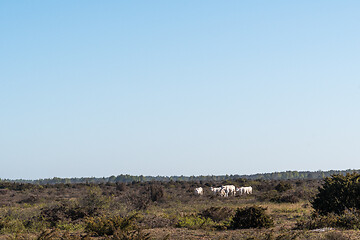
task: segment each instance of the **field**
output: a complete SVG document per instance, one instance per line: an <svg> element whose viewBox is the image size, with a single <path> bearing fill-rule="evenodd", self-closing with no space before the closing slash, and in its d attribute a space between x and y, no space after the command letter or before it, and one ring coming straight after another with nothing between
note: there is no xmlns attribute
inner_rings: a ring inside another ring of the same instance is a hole
<svg viewBox="0 0 360 240"><path fill-rule="evenodd" d="M321 184L321 180L298 180L294 181L262 180L249 181L242 179L231 181L221 182L153 182L112 183L98 184L65 184L43 185L11 183L0 182L0 239L341 239L360 239L360 232L353 230L335 229L331 228L309 229L300 226L299 222L309 219L313 211L310 201L315 196L318 188ZM273 219L273 226L266 228L231 229L231 221L237 209L252 206L259 206L265 208L265 213ZM252 186L254 190L252 195L233 196L226 198L213 195L210 190L210 186L220 186L224 184L233 184L237 186ZM196 196L193 189L200 186L206 190L203 196Z"/></svg>

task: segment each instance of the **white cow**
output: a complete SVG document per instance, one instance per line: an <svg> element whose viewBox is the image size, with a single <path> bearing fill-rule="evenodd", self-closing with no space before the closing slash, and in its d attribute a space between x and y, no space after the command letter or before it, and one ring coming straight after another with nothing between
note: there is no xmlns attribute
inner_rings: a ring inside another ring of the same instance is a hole
<svg viewBox="0 0 360 240"><path fill-rule="evenodd" d="M250 186L248 187L244 187L243 191L244 191L245 194L252 194L252 187Z"/></svg>
<svg viewBox="0 0 360 240"><path fill-rule="evenodd" d="M222 197L228 197L228 190L225 188L220 188L219 195Z"/></svg>
<svg viewBox="0 0 360 240"><path fill-rule="evenodd" d="M203 188L201 187L197 187L199 188L195 188L194 193L197 195L203 195Z"/></svg>
<svg viewBox="0 0 360 240"><path fill-rule="evenodd" d="M237 193L238 191L240 195L247 194L252 194L252 187L250 186L248 187L241 187L236 189Z"/></svg>
<svg viewBox="0 0 360 240"><path fill-rule="evenodd" d="M239 187L241 188L236 188L236 193L237 191L239 195L242 195L243 193L243 187Z"/></svg>
<svg viewBox="0 0 360 240"><path fill-rule="evenodd" d="M210 189L213 193L214 195L218 195L216 194L220 193L221 189L221 187L215 187L217 188L211 187Z"/></svg>
<svg viewBox="0 0 360 240"><path fill-rule="evenodd" d="M233 196L235 196L236 191L236 187L233 185L226 185L222 186L223 190L224 188L226 192L226 197L230 196L229 195L229 194Z"/></svg>

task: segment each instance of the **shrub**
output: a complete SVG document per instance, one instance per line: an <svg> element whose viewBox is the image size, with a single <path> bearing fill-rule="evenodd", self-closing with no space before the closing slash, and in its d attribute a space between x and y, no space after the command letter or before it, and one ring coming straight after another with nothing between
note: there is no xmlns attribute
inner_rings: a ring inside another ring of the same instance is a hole
<svg viewBox="0 0 360 240"><path fill-rule="evenodd" d="M360 209L360 174L356 173L351 174L341 175L333 175L330 177L325 178L324 183L319 189L318 193L312 202L313 208L321 214L325 215L329 213L341 214L345 209L355 208L356 209Z"/></svg>
<svg viewBox="0 0 360 240"><path fill-rule="evenodd" d="M261 192L274 190L274 185L273 181L267 180L258 180L256 185L253 187L259 192ZM242 183L241 185L243 185Z"/></svg>
<svg viewBox="0 0 360 240"><path fill-rule="evenodd" d="M215 223L209 218L205 218L195 215L191 215L187 216L179 217L177 222L176 227L182 228L195 229L203 229L213 227L215 226Z"/></svg>
<svg viewBox="0 0 360 240"><path fill-rule="evenodd" d="M84 210L87 216L92 216L98 214L101 210L106 208L109 207L109 199L103 196L102 197L102 192L100 188L98 187L92 187L90 188L89 188L87 193L84 197L79 200L79 207Z"/></svg>
<svg viewBox="0 0 360 240"><path fill-rule="evenodd" d="M66 220L67 219L66 215L67 207L65 204L56 204L58 205L48 206L41 209L40 218L48 222L53 226L55 226L58 221Z"/></svg>
<svg viewBox="0 0 360 240"><path fill-rule="evenodd" d="M30 204L34 204L38 202L39 202L39 197L32 195L28 195L30 196L27 196L19 201L18 202L18 203L23 204L23 203Z"/></svg>
<svg viewBox="0 0 360 240"><path fill-rule="evenodd" d="M72 231L81 230L83 229L83 225L81 224L74 224L70 222L59 222L56 224L56 228L60 230Z"/></svg>
<svg viewBox="0 0 360 240"><path fill-rule="evenodd" d="M258 195L256 195L256 198L257 200L265 202L266 201L270 201L275 202L273 201L277 199L281 196L280 195L277 191L273 190L269 190L271 191L267 191L262 193Z"/></svg>
<svg viewBox="0 0 360 240"><path fill-rule="evenodd" d="M314 213L310 218L306 217L305 219L300 219L296 224L295 229L309 230L322 228L329 227L333 227L335 226L337 221L338 221L338 216L332 213L327 215L327 216L320 215L316 213Z"/></svg>
<svg viewBox="0 0 360 240"><path fill-rule="evenodd" d="M151 201L155 202L156 201L162 200L164 196L164 192L162 187L159 185L152 185L149 187L150 197Z"/></svg>
<svg viewBox="0 0 360 240"><path fill-rule="evenodd" d="M360 212L354 209L349 209L351 210L346 210L340 215L332 213L330 213L326 215L321 215L315 212L310 218L301 220L296 223L296 228L299 229L314 229L328 227L334 227L346 229L353 229L357 230L360 229Z"/></svg>
<svg viewBox="0 0 360 240"><path fill-rule="evenodd" d="M343 212L344 213L340 215L338 223L338 226L347 229L356 229L356 230L360 229L360 214L358 210L352 209L347 209Z"/></svg>
<svg viewBox="0 0 360 240"><path fill-rule="evenodd" d="M132 207L133 209L138 211L141 210L146 210L149 205L150 201L148 196L146 193L137 192L127 195L126 199L128 203L128 205Z"/></svg>
<svg viewBox="0 0 360 240"><path fill-rule="evenodd" d="M6 217L7 218L1 218L0 221L0 232L3 233L19 233L24 231L25 229L25 227L22 221L18 219L14 219Z"/></svg>
<svg viewBox="0 0 360 240"><path fill-rule="evenodd" d="M275 187L275 191L276 190L279 192L284 192L288 190L292 189L292 185L290 183L286 182L281 182Z"/></svg>
<svg viewBox="0 0 360 240"><path fill-rule="evenodd" d="M90 217L86 219L85 228L86 231L89 232L94 233L98 236L113 235L116 231L120 231L125 232L135 230L136 226L135 225L136 215L132 215L128 217L112 216L110 216Z"/></svg>
<svg viewBox="0 0 360 240"><path fill-rule="evenodd" d="M55 230L46 230L41 232L36 239L37 240L49 240L53 239L58 236L58 232L54 229Z"/></svg>
<svg viewBox="0 0 360 240"><path fill-rule="evenodd" d="M50 223L52 227L56 226L57 223L63 221L75 220L83 218L88 215L88 210L73 203L69 202L62 202L62 203L50 206L45 207L41 209L40 218Z"/></svg>
<svg viewBox="0 0 360 240"><path fill-rule="evenodd" d="M253 207L238 208L236 211L235 215L232 219L230 223L230 228L235 229L257 228L268 228L272 226L273 226L273 219L265 213L266 208L264 208L256 206L251 206Z"/></svg>
<svg viewBox="0 0 360 240"><path fill-rule="evenodd" d="M116 190L121 191L125 191L127 187L125 183L118 182L117 184L116 182Z"/></svg>
<svg viewBox="0 0 360 240"><path fill-rule="evenodd" d="M274 190L266 192L256 196L257 200L262 201L268 201L278 203L296 203L300 201L299 197L297 196L296 192L290 192L282 193L282 194Z"/></svg>
<svg viewBox="0 0 360 240"><path fill-rule="evenodd" d="M27 231L34 232L40 232L48 228L49 227L49 223L41 219L34 217L33 218L23 221L23 224Z"/></svg>
<svg viewBox="0 0 360 240"><path fill-rule="evenodd" d="M215 222L218 222L226 220L233 216L234 211L230 208L226 207L210 207L210 208L203 210L199 215L204 218L209 218Z"/></svg>
<svg viewBox="0 0 360 240"><path fill-rule="evenodd" d="M143 233L138 227L135 222L137 215L132 215L127 217L113 216L112 217L108 216L95 217L91 217L86 220L86 224L85 231L96 234L98 236L105 236L105 239L120 240L146 240L150 239L150 235L147 233Z"/></svg>
<svg viewBox="0 0 360 240"><path fill-rule="evenodd" d="M62 239L71 240L89 240L90 238L88 235L84 236L71 234L68 232L61 233L56 229L52 229L54 230L46 230L41 232L36 238L36 240L64 240ZM24 238L27 239L29 238Z"/></svg>
<svg viewBox="0 0 360 240"><path fill-rule="evenodd" d="M115 231L113 236L109 239L114 240L148 240L150 239L150 235L149 233L145 233L142 231L138 230L130 231L125 231L127 232L116 230L118 231Z"/></svg>
<svg viewBox="0 0 360 240"><path fill-rule="evenodd" d="M0 187L0 195L5 195L10 191L7 189L1 189Z"/></svg>
<svg viewBox="0 0 360 240"><path fill-rule="evenodd" d="M169 227L173 225L174 223L174 219L170 219L170 218L165 216L161 216L146 214L141 218L140 223L143 227L148 228L160 228Z"/></svg>
<svg viewBox="0 0 360 240"><path fill-rule="evenodd" d="M327 240L348 240L351 238L347 237L340 232L330 232L328 233L324 236L324 239Z"/></svg>
<svg viewBox="0 0 360 240"><path fill-rule="evenodd" d="M299 202L299 198L293 194L286 194L282 195L275 199L270 199L274 202L283 203L295 203Z"/></svg>

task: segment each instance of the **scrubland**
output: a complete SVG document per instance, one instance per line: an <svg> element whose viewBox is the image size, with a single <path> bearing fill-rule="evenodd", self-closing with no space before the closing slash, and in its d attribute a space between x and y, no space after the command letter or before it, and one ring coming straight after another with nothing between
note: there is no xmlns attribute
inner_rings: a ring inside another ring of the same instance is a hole
<svg viewBox="0 0 360 240"><path fill-rule="evenodd" d="M322 180L294 180L290 181L268 180L252 180L238 179L233 181L215 182L142 182L94 184L65 184L43 185L0 182L0 239L140 239L291 239L360 239L360 232L356 230L357 223L352 227L334 227L322 219L320 225L314 214L311 201L318 192L318 187L322 185ZM236 186L253 186L253 195L231 196L227 198L213 195L209 189L213 186L219 186L232 183ZM203 186L205 191L203 196L196 196L193 191L195 187ZM350 223L354 222L354 216L350 213L341 219L351 219ZM254 223L256 227L249 228L246 223Z"/></svg>

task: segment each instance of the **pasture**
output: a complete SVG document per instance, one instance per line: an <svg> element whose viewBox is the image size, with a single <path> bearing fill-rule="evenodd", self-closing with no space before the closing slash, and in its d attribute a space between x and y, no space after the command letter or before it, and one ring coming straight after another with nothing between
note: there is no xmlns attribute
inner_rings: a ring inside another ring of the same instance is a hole
<svg viewBox="0 0 360 240"><path fill-rule="evenodd" d="M309 219L313 211L310 201L316 194L322 180L294 180L290 181L266 180L253 180L237 179L237 180L218 182L187 182L183 181L155 182L112 183L98 184L65 184L43 185L11 183L1 182L0 187L0 239L356 239L360 238L360 232L353 230L335 229L331 228L307 229L301 226L300 222ZM252 207L253 206L265 208L265 214L271 218L274 224L266 228L231 229L231 222L238 208ZM220 187L224 185L233 185L237 188L245 186L251 186L253 190L252 194L231 194L227 197L216 195L211 191L211 187ZM195 194L195 188L203 188L203 194Z"/></svg>

